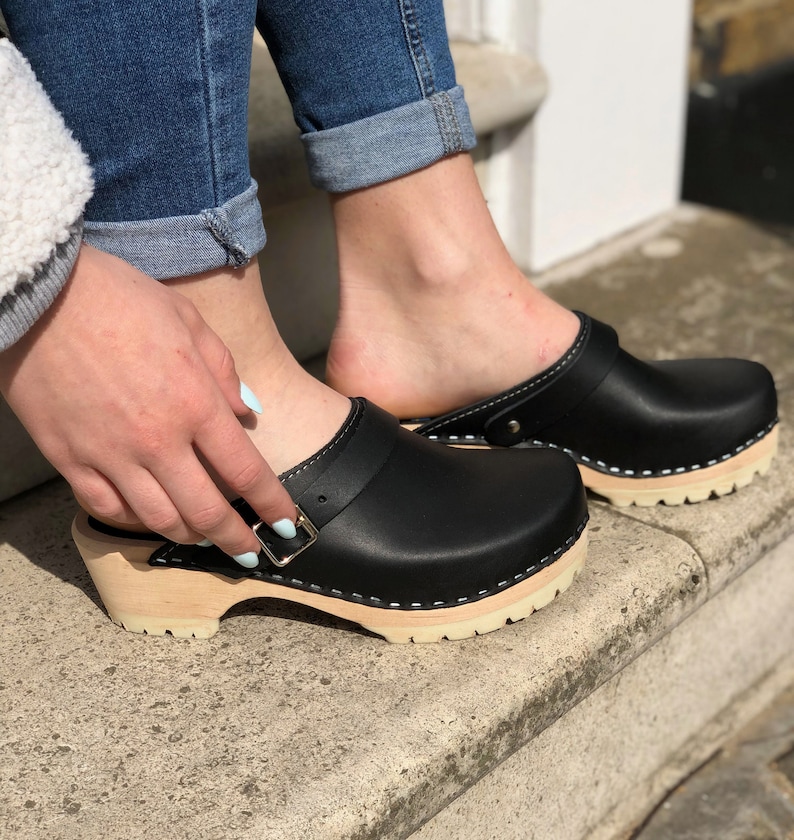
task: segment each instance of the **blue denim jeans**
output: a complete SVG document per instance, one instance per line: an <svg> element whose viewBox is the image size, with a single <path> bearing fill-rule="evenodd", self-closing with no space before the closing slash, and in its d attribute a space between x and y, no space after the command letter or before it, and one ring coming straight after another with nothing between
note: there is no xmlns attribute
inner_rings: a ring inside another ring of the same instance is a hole
<svg viewBox="0 0 794 840"><path fill-rule="evenodd" d="M256 24L264 35L293 106L314 185L335 193L374 185L417 170L451 154L473 147L475 140L462 90L457 86L447 40L441 0L363 0L347 4L323 0L122 0L79 2L63 0L0 0L13 40L30 61L38 77L93 162L97 190L86 211L85 239L160 279L198 273L225 265L243 266L265 245L265 232L248 163L247 108L252 36Z"/></svg>

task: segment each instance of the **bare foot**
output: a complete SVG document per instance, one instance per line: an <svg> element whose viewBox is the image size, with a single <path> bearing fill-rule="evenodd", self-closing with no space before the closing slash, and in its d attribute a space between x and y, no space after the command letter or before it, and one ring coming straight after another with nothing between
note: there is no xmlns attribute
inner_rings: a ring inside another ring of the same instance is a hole
<svg viewBox="0 0 794 840"><path fill-rule="evenodd" d="M345 395L363 395L401 417L434 416L511 387L549 367L571 347L579 330L579 319L531 285L514 264L495 230L468 155L459 155L395 181L333 198L340 262L340 313L328 355L327 383Z"/></svg>
<svg viewBox="0 0 794 840"><path fill-rule="evenodd" d="M220 269L204 274L167 282L170 286L191 299L205 320L231 351L238 375L262 403L262 413L244 418L243 423L256 446L277 474L284 472L312 455L335 435L350 411L349 400L308 374L295 359L284 344L273 321L262 290L258 266L255 260L244 269Z"/></svg>

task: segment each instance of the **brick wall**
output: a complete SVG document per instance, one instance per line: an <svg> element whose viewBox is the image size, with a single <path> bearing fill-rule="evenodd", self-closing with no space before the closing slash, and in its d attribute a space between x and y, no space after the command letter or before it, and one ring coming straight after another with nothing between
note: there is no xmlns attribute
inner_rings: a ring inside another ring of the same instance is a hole
<svg viewBox="0 0 794 840"><path fill-rule="evenodd" d="M784 61L794 59L794 0L694 0L694 26L690 68L691 82L713 79L720 76L751 72Z"/></svg>

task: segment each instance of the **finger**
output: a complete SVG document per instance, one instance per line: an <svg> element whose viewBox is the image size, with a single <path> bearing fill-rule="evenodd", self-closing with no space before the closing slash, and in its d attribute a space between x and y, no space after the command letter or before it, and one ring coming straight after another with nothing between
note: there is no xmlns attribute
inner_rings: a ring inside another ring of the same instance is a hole
<svg viewBox="0 0 794 840"><path fill-rule="evenodd" d="M290 525L294 525L297 518L295 503L266 461L239 424L226 424L217 416L201 428L195 439L195 445L218 476L234 493L244 498L256 512L259 517L283 536L292 536Z"/></svg>
<svg viewBox="0 0 794 840"><path fill-rule="evenodd" d="M251 529L234 510L196 458L193 463L184 466L180 472L169 470L164 479L163 486L177 510L193 531L201 535L200 539L208 539L244 566L250 567L256 564L261 545Z"/></svg>
<svg viewBox="0 0 794 840"><path fill-rule="evenodd" d="M140 525L140 519L126 502L121 494L112 482L95 469L86 467L82 470L80 475L66 476L69 481L75 498L79 505L91 515L107 524L122 526L133 526Z"/></svg>
<svg viewBox="0 0 794 840"><path fill-rule="evenodd" d="M123 477L117 480L118 490L143 524L152 531L165 537L170 540L183 544L193 544L203 540L203 535L194 529L175 503L156 475L143 466L132 469L127 469Z"/></svg>
<svg viewBox="0 0 794 840"><path fill-rule="evenodd" d="M171 464L163 467L162 478L157 473L141 470L122 490L137 514L147 527L177 543L192 544L208 539L246 568L256 566L261 545L251 529L234 510L209 477L194 455L177 467Z"/></svg>

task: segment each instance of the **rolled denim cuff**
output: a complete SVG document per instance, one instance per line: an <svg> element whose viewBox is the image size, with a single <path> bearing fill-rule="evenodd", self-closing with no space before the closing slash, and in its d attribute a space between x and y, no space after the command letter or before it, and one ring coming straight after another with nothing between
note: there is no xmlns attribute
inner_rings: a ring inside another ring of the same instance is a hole
<svg viewBox="0 0 794 840"><path fill-rule="evenodd" d="M0 300L0 351L5 350L22 338L53 303L69 278L81 244L83 224L81 219L70 227L70 235L66 241L56 246L49 259L38 268L31 279L20 283Z"/></svg>
<svg viewBox="0 0 794 840"><path fill-rule="evenodd" d="M110 222L85 222L84 239L92 246L123 259L141 271L156 279L163 280L200 273L225 266L239 267L247 264L265 245L266 237L260 207L256 197L258 184L252 179L250 188L218 207L203 210L197 214L138 221Z"/></svg>
<svg viewBox="0 0 794 840"><path fill-rule="evenodd" d="M452 154L472 149L477 144L462 86L457 86L447 91L433 94L424 99L348 124L302 135L311 180L316 187L331 192L344 192L374 185L414 172Z"/></svg>

